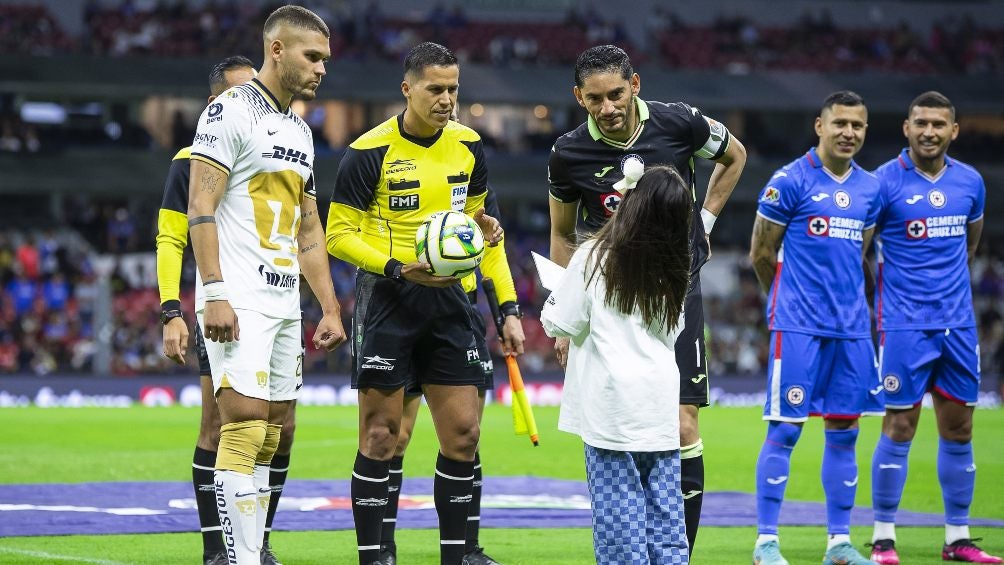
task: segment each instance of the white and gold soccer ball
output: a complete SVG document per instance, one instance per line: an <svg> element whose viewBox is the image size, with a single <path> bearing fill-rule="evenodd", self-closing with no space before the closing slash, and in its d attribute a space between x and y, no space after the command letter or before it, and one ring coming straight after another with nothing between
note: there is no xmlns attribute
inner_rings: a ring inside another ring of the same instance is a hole
<svg viewBox="0 0 1004 565"><path fill-rule="evenodd" d="M415 235L415 247L418 260L429 264L433 275L462 277L474 271L483 259L485 246L483 233L473 218L461 212L453 211L441 211L433 214L420 225Z"/></svg>

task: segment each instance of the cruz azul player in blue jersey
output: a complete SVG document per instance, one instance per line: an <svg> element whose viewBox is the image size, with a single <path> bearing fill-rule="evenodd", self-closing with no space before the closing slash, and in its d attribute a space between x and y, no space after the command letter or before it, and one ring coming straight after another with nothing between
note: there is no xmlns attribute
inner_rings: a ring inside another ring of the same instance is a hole
<svg viewBox="0 0 1004 565"><path fill-rule="evenodd" d="M758 532L753 558L754 565L788 565L779 550L778 517L789 475L790 455L810 414L824 417L825 445L822 462L822 482L826 498L828 542L823 564L856 565L874 563L861 556L850 543L849 526L858 480L855 446L858 434L858 418L881 397L864 288L862 255L874 231L879 186L876 177L852 161L864 142L868 115L862 99L853 92L841 91L827 97L815 122L819 145L774 174L760 196L751 245L751 259L762 289L769 293L766 314L771 335L767 398L763 418L769 422L766 439L759 456L756 471Z"/></svg>
<svg viewBox="0 0 1004 565"><path fill-rule="evenodd" d="M937 465L945 510L946 536L942 559L975 563L1002 563L1002 559L988 554L973 544L968 527L969 508L973 498L976 469L971 442L974 407L978 396L980 377L978 341L972 299L968 262L973 258L982 232L985 195L984 179L973 168L945 155L959 131L952 103L939 92L925 92L911 102L903 128L909 147L876 170L880 183L880 206L876 227L879 268L875 306L880 343L880 373L885 390L888 411L872 463L872 482L875 519L872 559L881 564L899 564L894 525L907 474L908 452L917 428L923 394L931 390L940 438Z"/></svg>

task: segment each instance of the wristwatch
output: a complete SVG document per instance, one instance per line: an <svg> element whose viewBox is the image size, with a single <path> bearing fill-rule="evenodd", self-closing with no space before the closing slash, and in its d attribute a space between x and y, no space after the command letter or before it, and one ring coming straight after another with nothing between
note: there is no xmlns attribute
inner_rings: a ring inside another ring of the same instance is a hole
<svg viewBox="0 0 1004 565"><path fill-rule="evenodd" d="M179 309L168 309L162 311L160 315L160 320L162 325L166 325L169 321L175 318L183 318L183 312Z"/></svg>
<svg viewBox="0 0 1004 565"><path fill-rule="evenodd" d="M390 278L396 281L403 281L404 279L402 274L403 264L397 263L393 268Z"/></svg>
<svg viewBox="0 0 1004 565"><path fill-rule="evenodd" d="M504 316L514 316L518 319L522 319L523 313L518 303L514 301L508 301L500 305L500 310Z"/></svg>

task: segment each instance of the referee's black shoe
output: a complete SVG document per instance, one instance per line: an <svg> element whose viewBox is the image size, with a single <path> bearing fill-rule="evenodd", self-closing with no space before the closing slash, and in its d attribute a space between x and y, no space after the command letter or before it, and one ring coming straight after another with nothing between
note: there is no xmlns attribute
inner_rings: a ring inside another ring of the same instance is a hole
<svg viewBox="0 0 1004 565"><path fill-rule="evenodd" d="M227 555L225 551L222 550L207 556L204 555L204 565L229 565L229 561Z"/></svg>
<svg viewBox="0 0 1004 565"><path fill-rule="evenodd" d="M485 555L483 547L477 546L476 545L474 550L465 554L462 563L464 565L503 565L486 554Z"/></svg>

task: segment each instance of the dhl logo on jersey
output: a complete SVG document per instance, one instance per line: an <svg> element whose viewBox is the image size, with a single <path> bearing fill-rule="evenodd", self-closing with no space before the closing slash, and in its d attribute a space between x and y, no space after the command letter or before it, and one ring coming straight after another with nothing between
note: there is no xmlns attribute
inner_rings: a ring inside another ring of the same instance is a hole
<svg viewBox="0 0 1004 565"><path fill-rule="evenodd" d="M297 163L311 169L311 163L308 161L309 155L308 153L291 148L286 148L277 145L273 145L273 152L263 152L261 157L278 159Z"/></svg>

